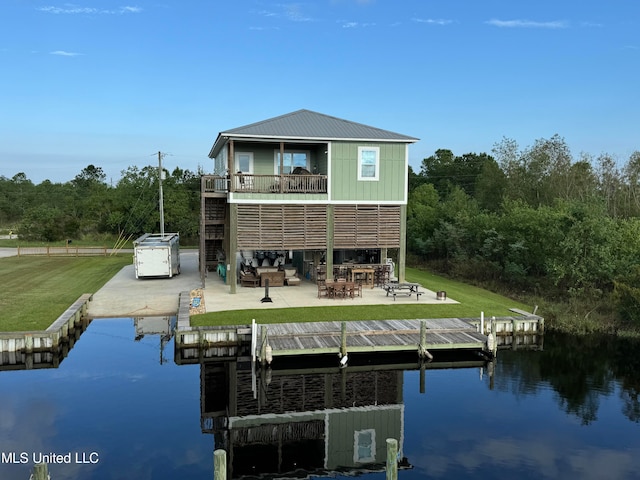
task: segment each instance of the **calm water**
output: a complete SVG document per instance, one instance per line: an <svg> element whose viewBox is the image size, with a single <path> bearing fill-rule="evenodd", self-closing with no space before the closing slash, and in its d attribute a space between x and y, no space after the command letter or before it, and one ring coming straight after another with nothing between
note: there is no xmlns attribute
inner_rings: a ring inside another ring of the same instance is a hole
<svg viewBox="0 0 640 480"><path fill-rule="evenodd" d="M640 365L638 344L599 338L582 339L547 334L543 351L500 351L494 366L470 357L465 368L437 368L439 364L429 364L421 376L413 358L386 358L373 365L369 359L353 359L345 370L315 362L282 366L253 377L249 362L180 360L174 361L174 342L163 343L159 335L147 335L137 340L133 319L94 320L57 369L0 371L0 479L28 480L33 464L41 455L60 454L59 463L50 465L51 479L212 479L212 454L215 447L228 449L234 478L278 478L277 472L344 478L360 473L369 480L386 478L379 468L385 460L385 437L398 438L403 459L399 479L529 478L640 479ZM257 384L255 399L251 383Z"/></svg>

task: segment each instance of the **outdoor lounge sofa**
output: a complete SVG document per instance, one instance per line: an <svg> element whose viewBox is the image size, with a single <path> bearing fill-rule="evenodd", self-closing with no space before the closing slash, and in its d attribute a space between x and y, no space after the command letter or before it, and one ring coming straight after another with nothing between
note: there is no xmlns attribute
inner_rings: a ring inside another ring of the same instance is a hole
<svg viewBox="0 0 640 480"><path fill-rule="evenodd" d="M268 278L270 287L280 286L284 286L285 282L285 272L277 268L279 267L256 267L256 274L260 279L260 286L266 286L266 281Z"/></svg>

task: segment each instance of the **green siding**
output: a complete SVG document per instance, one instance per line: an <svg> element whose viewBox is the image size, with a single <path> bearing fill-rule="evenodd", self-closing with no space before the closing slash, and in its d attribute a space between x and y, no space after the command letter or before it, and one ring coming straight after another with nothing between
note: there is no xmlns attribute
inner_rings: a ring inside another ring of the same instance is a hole
<svg viewBox="0 0 640 480"><path fill-rule="evenodd" d="M371 407L371 410L348 410L329 414L328 431L328 437L327 466L330 471L342 467L348 467L359 466L354 461L354 432L364 430L371 429L375 430L376 452L374 463L384 463L386 459L386 438L396 438L400 443L401 437L403 420L402 415L402 408L399 404L396 408L381 408Z"/></svg>
<svg viewBox="0 0 640 480"><path fill-rule="evenodd" d="M391 201L396 202L405 200L406 180L405 176L406 144L388 143L333 142L331 148L331 174L330 181L332 196L331 201L369 201L382 203ZM380 168L378 181L358 181L358 150L359 146L374 146L380 148Z"/></svg>

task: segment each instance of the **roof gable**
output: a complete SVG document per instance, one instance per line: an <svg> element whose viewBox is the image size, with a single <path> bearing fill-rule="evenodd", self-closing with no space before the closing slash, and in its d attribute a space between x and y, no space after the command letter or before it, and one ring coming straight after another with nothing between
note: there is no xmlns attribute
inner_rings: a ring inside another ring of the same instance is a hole
<svg viewBox="0 0 640 480"><path fill-rule="evenodd" d="M227 137L238 137L274 139L342 140L379 141L413 143L419 139L385 130L323 114L304 109L221 132L218 137L209 156L214 157L225 142L221 141Z"/></svg>

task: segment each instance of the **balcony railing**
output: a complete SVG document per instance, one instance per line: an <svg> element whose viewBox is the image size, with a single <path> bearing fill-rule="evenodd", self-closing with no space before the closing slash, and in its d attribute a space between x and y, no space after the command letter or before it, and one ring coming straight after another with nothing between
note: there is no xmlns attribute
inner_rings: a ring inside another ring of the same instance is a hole
<svg viewBox="0 0 640 480"><path fill-rule="evenodd" d="M311 194L318 194L327 193L327 175L264 175L242 174L237 173L226 176L204 175L202 178L202 191L205 193L222 193L231 192L254 193L281 193L290 194L294 193Z"/></svg>

